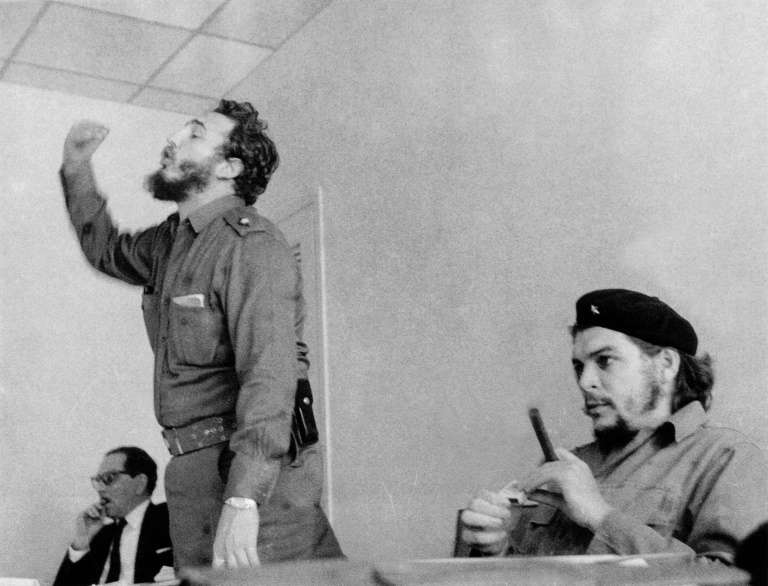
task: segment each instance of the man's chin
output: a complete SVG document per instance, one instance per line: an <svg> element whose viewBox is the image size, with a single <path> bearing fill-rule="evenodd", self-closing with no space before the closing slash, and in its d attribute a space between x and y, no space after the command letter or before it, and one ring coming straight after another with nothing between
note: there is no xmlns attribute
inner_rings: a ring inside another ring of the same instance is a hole
<svg viewBox="0 0 768 586"><path fill-rule="evenodd" d="M179 203L183 201L188 197L187 190L188 186L183 182L169 180L165 175L162 169L161 169L145 177L145 188L151 193L153 198L160 201L166 201Z"/></svg>
<svg viewBox="0 0 768 586"><path fill-rule="evenodd" d="M616 421L612 425L595 422L593 429L593 434L601 450L606 451L622 447L629 443L637 434L637 430L630 430L625 421Z"/></svg>

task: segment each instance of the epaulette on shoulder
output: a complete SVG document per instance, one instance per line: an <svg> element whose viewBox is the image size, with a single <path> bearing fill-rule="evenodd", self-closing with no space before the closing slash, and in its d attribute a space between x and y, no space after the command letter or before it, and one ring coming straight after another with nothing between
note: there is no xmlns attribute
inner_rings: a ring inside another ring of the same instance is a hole
<svg viewBox="0 0 768 586"><path fill-rule="evenodd" d="M268 224L263 217L258 214L255 208L248 206L239 206L228 211L224 216L224 220L241 236L253 232L257 232L268 231Z"/></svg>

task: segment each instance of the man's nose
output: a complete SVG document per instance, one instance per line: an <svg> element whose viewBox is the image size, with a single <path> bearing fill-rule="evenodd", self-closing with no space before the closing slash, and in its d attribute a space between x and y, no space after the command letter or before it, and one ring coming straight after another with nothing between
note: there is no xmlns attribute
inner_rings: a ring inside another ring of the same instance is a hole
<svg viewBox="0 0 768 586"><path fill-rule="evenodd" d="M596 368L592 365L584 365L584 366L578 378L578 385L583 390L594 389L598 387L599 379Z"/></svg>

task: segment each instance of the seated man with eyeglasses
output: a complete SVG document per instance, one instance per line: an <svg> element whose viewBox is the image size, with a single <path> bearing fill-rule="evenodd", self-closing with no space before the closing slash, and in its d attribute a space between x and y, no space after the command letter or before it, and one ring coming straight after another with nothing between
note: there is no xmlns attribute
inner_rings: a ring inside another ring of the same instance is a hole
<svg viewBox="0 0 768 586"><path fill-rule="evenodd" d="M153 459L142 449L128 446L115 448L106 453L96 475L90 480L100 499L80 513L75 522L75 535L56 576L54 586L106 583L121 581L125 583L152 583L163 566L173 567L173 559L168 522L168 510L166 504L153 504L150 499L157 480L157 467Z"/></svg>

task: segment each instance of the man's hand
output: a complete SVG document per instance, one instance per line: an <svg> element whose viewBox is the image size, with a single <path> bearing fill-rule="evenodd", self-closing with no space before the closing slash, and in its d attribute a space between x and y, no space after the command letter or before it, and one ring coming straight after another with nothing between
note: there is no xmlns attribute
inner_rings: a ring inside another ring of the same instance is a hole
<svg viewBox="0 0 768 586"><path fill-rule="evenodd" d="M530 474L523 483L522 487L527 493L545 484L550 483L558 487L561 491L566 504L566 513L574 522L591 530L594 532L612 508L603 498L596 481L587 464L570 452L562 448L557 448L556 453L559 460L551 462L546 462Z"/></svg>
<svg viewBox="0 0 768 586"><path fill-rule="evenodd" d="M257 567L260 563L257 551L257 541L259 526L259 517L258 508L241 509L225 504L220 517L213 546L213 567L242 568Z"/></svg>
<svg viewBox="0 0 768 586"><path fill-rule="evenodd" d="M102 509L98 503L96 503L87 508L78 515L75 525L75 536L71 544L72 548L77 551L81 551L89 549L90 541L94 536L105 524L105 520Z"/></svg>
<svg viewBox="0 0 768 586"><path fill-rule="evenodd" d="M63 166L75 167L85 162L89 161L93 154L106 137L109 131L107 127L97 122L88 120L81 120L74 124L70 130L64 142L63 157Z"/></svg>
<svg viewBox="0 0 768 586"><path fill-rule="evenodd" d="M495 555L503 553L506 547L508 539L508 532L513 521L509 499L503 495L486 490L482 490L472 499L467 508L462 511L461 516L462 527L461 534L462 540L486 554Z"/></svg>

